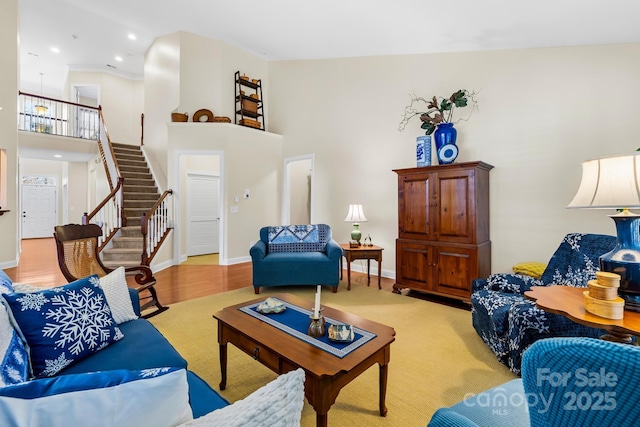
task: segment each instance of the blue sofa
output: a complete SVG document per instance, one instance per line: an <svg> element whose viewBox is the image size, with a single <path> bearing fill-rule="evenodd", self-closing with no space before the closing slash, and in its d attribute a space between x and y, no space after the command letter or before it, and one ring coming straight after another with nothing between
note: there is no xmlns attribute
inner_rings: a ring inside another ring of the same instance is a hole
<svg viewBox="0 0 640 427"><path fill-rule="evenodd" d="M451 407L438 409L431 418L428 427L528 427L573 426L590 427L613 426L636 426L640 415L640 407L636 399L637 376L640 372L640 347L589 338L551 338L534 342L523 355L522 366L522 377L469 397Z"/></svg>
<svg viewBox="0 0 640 427"><path fill-rule="evenodd" d="M260 287L267 286L302 285L327 285L333 287L333 293L337 292L339 281L339 266L342 250L337 242L332 239L331 228L325 224L308 224L302 225L272 226L260 228L260 238L250 249L253 271L253 284L255 293L259 295Z"/></svg>
<svg viewBox="0 0 640 427"><path fill-rule="evenodd" d="M566 317L546 312L536 307L534 302L527 299L523 294L533 286L546 286L554 284L581 287L586 287L589 280L595 279L595 273L599 268L599 256L611 250L616 245L616 237L607 235L571 233L566 235L550 260L540 279L520 274L494 274L485 279L477 279L473 281L471 298L473 326L478 334L494 353L500 362L506 365L514 372L519 374L522 354L531 344L540 339L554 337L599 337L605 331L577 324Z"/></svg>
<svg viewBox="0 0 640 427"><path fill-rule="evenodd" d="M140 317L140 302L137 290L128 288L124 268L120 267L104 277L92 275L61 286L46 289L22 283L13 283L4 271L0 270L0 426L15 427L31 426L64 427L79 425L86 427L186 427L220 425L239 427L251 425L299 425L304 401L304 371L300 369L287 372L234 404L230 404L197 375L187 369L187 362L149 321Z"/></svg>

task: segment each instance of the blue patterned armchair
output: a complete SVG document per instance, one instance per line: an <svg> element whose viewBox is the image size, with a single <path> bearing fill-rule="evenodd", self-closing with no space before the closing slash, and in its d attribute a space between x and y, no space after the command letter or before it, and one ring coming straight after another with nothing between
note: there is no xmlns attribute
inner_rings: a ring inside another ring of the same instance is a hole
<svg viewBox="0 0 640 427"><path fill-rule="evenodd" d="M589 338L554 338L536 342L523 354L522 377L466 398L452 407L437 409L427 427L539 427L562 426L597 427L606 426L637 426L640 415L637 392L637 379L640 372L640 347Z"/></svg>
<svg viewBox="0 0 640 427"><path fill-rule="evenodd" d="M260 239L250 249L253 271L253 284L255 293L259 295L260 287L267 286L300 285L327 285L333 287L333 293L337 292L339 281L339 266L342 250L337 242L332 239L331 228L325 224L305 224L303 225L273 226L260 228Z"/></svg>
<svg viewBox="0 0 640 427"><path fill-rule="evenodd" d="M566 235L549 262L540 279L518 274L493 274L485 280L477 279L473 281L471 300L473 325L478 334L494 353L500 362L506 365L516 374L520 374L522 353L534 342L543 338L558 337L599 337L604 331L574 323L566 317L546 312L536 307L535 303L525 298L524 293L533 286L546 286L555 284L579 287L587 287L587 282L595 278L595 272L599 270L599 256L611 250L616 245L616 237L606 235L573 233Z"/></svg>

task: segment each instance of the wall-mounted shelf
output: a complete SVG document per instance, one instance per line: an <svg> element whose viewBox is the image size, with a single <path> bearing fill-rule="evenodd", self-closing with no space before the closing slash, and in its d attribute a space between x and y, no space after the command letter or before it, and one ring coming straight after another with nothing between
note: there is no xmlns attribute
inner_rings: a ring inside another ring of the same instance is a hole
<svg viewBox="0 0 640 427"><path fill-rule="evenodd" d="M264 113L261 80L257 79L251 79L244 75L241 76L238 70L235 74L235 123L240 125L262 130L266 131L266 126L264 118Z"/></svg>

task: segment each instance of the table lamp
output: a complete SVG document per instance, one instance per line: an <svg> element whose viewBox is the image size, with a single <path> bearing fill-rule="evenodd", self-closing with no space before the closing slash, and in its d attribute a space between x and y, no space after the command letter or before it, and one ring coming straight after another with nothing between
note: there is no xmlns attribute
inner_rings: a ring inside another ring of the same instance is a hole
<svg viewBox="0 0 640 427"><path fill-rule="evenodd" d="M640 208L640 153L633 154L610 157L586 161L582 164L583 168L582 178L578 191L567 208L584 208L617 209L618 213L610 216L615 222L617 234L617 243L613 250L600 256L600 270L619 274L621 278L619 294L625 301L625 310L640 312L640 215L630 212L629 208Z"/></svg>
<svg viewBox="0 0 640 427"><path fill-rule="evenodd" d="M351 233L351 240L357 242L359 247L362 234L359 228L359 223L368 221L364 214L362 205L358 204L350 204L349 207L348 213L344 221L347 222L353 222L353 229Z"/></svg>

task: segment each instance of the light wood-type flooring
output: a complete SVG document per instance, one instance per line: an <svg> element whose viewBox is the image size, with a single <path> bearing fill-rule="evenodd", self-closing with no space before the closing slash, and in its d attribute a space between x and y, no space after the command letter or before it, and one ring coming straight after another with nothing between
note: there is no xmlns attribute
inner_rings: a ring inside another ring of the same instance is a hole
<svg viewBox="0 0 640 427"><path fill-rule="evenodd" d="M251 262L228 266L210 265L178 265L153 273L157 280L156 288L158 293L158 299L165 305L223 292L252 285L252 271ZM66 283L66 280L60 271L57 261L55 242L53 238L22 240L22 250L18 267L5 269L5 271L14 282L22 282L43 287L51 287ZM351 271L352 286L366 286L366 275ZM382 291L391 291L394 283L393 279L382 277ZM346 292L346 270L338 292ZM371 286L377 287L377 277L372 275ZM282 288L285 293L287 288Z"/></svg>

